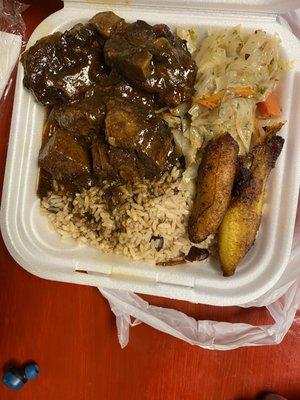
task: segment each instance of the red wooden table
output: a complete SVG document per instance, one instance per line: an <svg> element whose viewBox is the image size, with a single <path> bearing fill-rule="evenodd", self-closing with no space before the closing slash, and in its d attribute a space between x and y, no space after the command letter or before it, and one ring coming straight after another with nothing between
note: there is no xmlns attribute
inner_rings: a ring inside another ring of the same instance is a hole
<svg viewBox="0 0 300 400"><path fill-rule="evenodd" d="M276 391L292 400L300 400L300 323L298 319L282 343L277 346L240 349L228 352L210 351L194 347L144 325L132 328L129 346L122 351L118 343L114 318L105 300L95 288L72 285L42 280L27 273L10 256L2 240L0 240L0 364L36 360L42 369L38 380L29 383L18 393L11 392L0 383L0 399L39 400L175 400L188 399L211 400L249 400L264 392ZM248 322L254 324L264 324L272 322L264 309L217 308L146 296L153 304L177 308L199 319L207 319ZM31 6L24 14L28 37L40 21L63 5L57 0L37 1L31 1ZM0 183L2 185L12 108L13 93L11 91L0 122Z"/></svg>

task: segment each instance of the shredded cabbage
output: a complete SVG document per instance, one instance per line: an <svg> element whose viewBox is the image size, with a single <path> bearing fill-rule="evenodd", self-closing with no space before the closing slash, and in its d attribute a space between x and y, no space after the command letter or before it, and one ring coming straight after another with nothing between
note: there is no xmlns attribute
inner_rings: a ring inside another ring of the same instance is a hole
<svg viewBox="0 0 300 400"><path fill-rule="evenodd" d="M195 178L202 146L210 139L226 132L230 133L239 144L240 154L246 154L249 150L252 136L255 130L263 134L262 126L264 122L256 119L256 103L263 100L276 88L282 71L288 67L280 55L280 41L278 35L270 35L261 30L249 31L239 27L228 29L223 29L216 32L209 32L207 37L199 44L196 31L192 29L177 29L178 36L187 41L187 44L198 67L198 72L195 87L195 99L202 99L221 92L220 100L216 107L211 109L201 104L193 103L189 109L186 103L175 109L169 110L166 116L166 120L173 129L173 133L177 147L184 156L186 163L185 175L187 184ZM242 95L238 92L241 88L251 90L250 95Z"/></svg>
<svg viewBox="0 0 300 400"><path fill-rule="evenodd" d="M284 68L285 64L280 56L280 41L278 35L269 35L262 30L248 31L239 26L231 29L223 29L215 33L212 33L202 41L200 48L195 52L194 57L198 67L198 73L196 87L196 97L203 97L229 87L241 87L246 86L255 89L254 99L258 102L264 100L269 93L274 89L278 82L280 73Z"/></svg>

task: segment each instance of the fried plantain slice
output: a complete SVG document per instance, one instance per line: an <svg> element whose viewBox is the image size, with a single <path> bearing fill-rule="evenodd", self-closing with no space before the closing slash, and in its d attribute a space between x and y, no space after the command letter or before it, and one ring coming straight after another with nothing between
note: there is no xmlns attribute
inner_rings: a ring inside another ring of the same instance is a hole
<svg viewBox="0 0 300 400"><path fill-rule="evenodd" d="M238 144L228 133L210 141L206 147L198 171L198 175L196 187L196 194L188 226L189 239L196 244L206 239L209 235L216 232L221 222L229 204L236 170L236 165L238 153Z"/></svg>
<svg viewBox="0 0 300 400"><path fill-rule="evenodd" d="M282 149L284 143L284 139L278 136L271 136L269 140L253 148L252 155L252 163L250 167L250 171L249 178L240 185L236 191L232 199L229 207L220 226L218 244L221 267L225 276L233 275L238 264L244 257L253 244L260 224L262 209L264 202L265 188L268 176L276 161Z"/></svg>

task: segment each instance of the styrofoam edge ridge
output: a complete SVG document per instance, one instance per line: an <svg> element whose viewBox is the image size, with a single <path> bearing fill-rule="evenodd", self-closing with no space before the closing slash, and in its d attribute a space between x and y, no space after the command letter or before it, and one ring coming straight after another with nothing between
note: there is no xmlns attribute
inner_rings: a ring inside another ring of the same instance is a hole
<svg viewBox="0 0 300 400"><path fill-rule="evenodd" d="M138 283L116 276L101 276L92 272L80 275L80 282L78 282L78 276L76 273L70 274L54 267L50 272L43 273L43 269L30 265L27 261L17 250L10 240L6 230L3 232L3 240L11 256L28 272L40 278L59 282L80 284L98 287L130 291L141 294L145 294L163 297L178 300L188 301L197 304L204 304L216 306L237 306L252 302L270 290L277 283L280 278L281 274L276 281L263 286L258 290L248 295L241 297L232 298L227 297L226 299L213 296L206 296L205 299L199 295L194 288L188 287L176 287L176 295L174 295L174 287L160 283L153 286L150 282L147 286L147 283ZM285 266L287 265L288 257L287 255Z"/></svg>
<svg viewBox="0 0 300 400"><path fill-rule="evenodd" d="M188 9L190 11L196 8L197 9L213 11L230 11L237 10L240 12L250 12L255 9L257 13L284 13L296 9L299 5L297 0L274 1L270 0L269 1L263 0L228 0L164 0L164 4L159 0L152 0L150 5L148 0L115 0L114 5L121 7L136 7L143 8L148 6L155 8L159 7L161 9L167 8L184 9ZM88 0L64 0L64 7L73 7L82 8L87 6L98 7L104 4L105 6L105 1L98 0L94 0L91 2Z"/></svg>

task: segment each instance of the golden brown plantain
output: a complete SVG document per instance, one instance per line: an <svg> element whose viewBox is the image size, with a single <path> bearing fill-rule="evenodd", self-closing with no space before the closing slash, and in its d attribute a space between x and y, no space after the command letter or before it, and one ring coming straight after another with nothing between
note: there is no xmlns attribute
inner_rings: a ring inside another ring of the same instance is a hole
<svg viewBox="0 0 300 400"><path fill-rule="evenodd" d="M196 194L188 226L189 239L193 242L198 243L204 240L211 234L216 232L221 222L229 204L236 169L236 165L238 153L238 145L230 135L226 134L210 141L206 147L198 171L196 190Z"/></svg>
<svg viewBox="0 0 300 400"><path fill-rule="evenodd" d="M278 136L272 136L269 140L256 146L253 150L252 157L252 163L248 180L244 181L238 189L233 197L229 207L219 228L219 242L218 240L220 262L225 276L233 275L238 264L243 258L253 244L260 224L266 183L269 173L274 166L283 146L284 139Z"/></svg>

